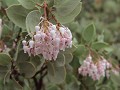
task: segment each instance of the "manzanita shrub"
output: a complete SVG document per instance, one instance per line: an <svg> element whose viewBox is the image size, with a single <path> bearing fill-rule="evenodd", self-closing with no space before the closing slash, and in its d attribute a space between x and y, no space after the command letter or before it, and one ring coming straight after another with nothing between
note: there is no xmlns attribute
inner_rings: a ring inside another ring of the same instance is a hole
<svg viewBox="0 0 120 90"><path fill-rule="evenodd" d="M119 75L119 66L115 63L113 61L109 56L110 50L110 45L103 40L102 35L98 34L95 27L94 23L87 25L85 29L81 30L80 25L76 19L81 10L82 6L82 0L2 0L0 3L0 80L0 90L120 90L119 83L120 82ZM117 83L115 85L112 83Z"/></svg>

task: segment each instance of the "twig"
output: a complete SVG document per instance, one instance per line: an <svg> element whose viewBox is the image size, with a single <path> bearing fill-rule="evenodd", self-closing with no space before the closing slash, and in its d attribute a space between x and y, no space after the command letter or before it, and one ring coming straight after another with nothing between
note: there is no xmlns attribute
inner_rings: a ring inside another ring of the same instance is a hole
<svg viewBox="0 0 120 90"><path fill-rule="evenodd" d="M57 24L60 24L53 14L51 10L47 7L48 13L49 11L51 15L54 20Z"/></svg>

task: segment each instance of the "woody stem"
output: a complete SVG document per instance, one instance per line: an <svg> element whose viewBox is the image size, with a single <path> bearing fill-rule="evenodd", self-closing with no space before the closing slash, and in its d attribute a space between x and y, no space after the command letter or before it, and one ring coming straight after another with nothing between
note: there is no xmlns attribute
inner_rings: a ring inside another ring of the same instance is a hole
<svg viewBox="0 0 120 90"><path fill-rule="evenodd" d="M50 9L47 7L47 9L56 23L59 24L60 24L52 13Z"/></svg>
<svg viewBox="0 0 120 90"><path fill-rule="evenodd" d="M44 5L44 16L46 21L47 19L47 13L46 8L47 10L47 4L45 0Z"/></svg>

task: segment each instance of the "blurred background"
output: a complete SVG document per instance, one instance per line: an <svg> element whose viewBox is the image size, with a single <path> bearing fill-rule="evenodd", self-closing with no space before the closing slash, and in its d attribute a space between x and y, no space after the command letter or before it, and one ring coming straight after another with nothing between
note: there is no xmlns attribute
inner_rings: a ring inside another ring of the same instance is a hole
<svg viewBox="0 0 120 90"><path fill-rule="evenodd" d="M77 16L76 21L78 22L74 22L73 25L74 26L76 26L71 28L79 27L78 28L80 29L76 29L78 31L75 31L75 29L71 29L74 31L72 32L81 32L89 23L93 22L95 24L97 31L98 35L98 39L104 39L105 41L106 42L110 44L112 48L110 49L111 48L107 49L113 52L111 54L114 59L120 62L120 0L82 0L82 2L83 4L81 13ZM79 23L78 26L74 23Z"/></svg>

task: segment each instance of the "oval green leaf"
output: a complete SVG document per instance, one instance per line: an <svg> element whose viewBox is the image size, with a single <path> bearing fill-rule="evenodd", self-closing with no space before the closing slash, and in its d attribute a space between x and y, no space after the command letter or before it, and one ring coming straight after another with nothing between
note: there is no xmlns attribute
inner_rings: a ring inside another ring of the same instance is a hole
<svg viewBox="0 0 120 90"><path fill-rule="evenodd" d="M26 78L30 78L35 75L36 71L35 67L32 63L28 62L22 62L18 64L18 66L20 73L24 75Z"/></svg>
<svg viewBox="0 0 120 90"><path fill-rule="evenodd" d="M77 56L80 57L85 53L86 49L84 45L78 45L76 51L73 53Z"/></svg>
<svg viewBox="0 0 120 90"><path fill-rule="evenodd" d="M14 85L17 90L23 90L23 87L18 83L19 82L14 79L16 78L12 78L12 81Z"/></svg>
<svg viewBox="0 0 120 90"><path fill-rule="evenodd" d="M68 64L72 61L73 57L72 53L67 53L69 54L64 54L65 58L65 64Z"/></svg>
<svg viewBox="0 0 120 90"><path fill-rule="evenodd" d="M73 43L72 48L66 48L65 51L60 51L60 53L64 54L73 53L76 49L77 48Z"/></svg>
<svg viewBox="0 0 120 90"><path fill-rule="evenodd" d="M50 65L48 68L48 77L50 81L56 84L60 84L61 83L65 80L66 76L66 70L64 66L60 67L56 67L53 63L48 64ZM51 73L52 70L53 73Z"/></svg>
<svg viewBox="0 0 120 90"><path fill-rule="evenodd" d="M0 77L2 77L3 78L6 74L8 70L8 68L9 67L5 66L0 65Z"/></svg>
<svg viewBox="0 0 120 90"><path fill-rule="evenodd" d="M12 59L11 58L9 55L0 53L0 65L6 66L10 64Z"/></svg>
<svg viewBox="0 0 120 90"><path fill-rule="evenodd" d="M54 63L56 67L60 67L65 65L65 56L64 55L59 53L57 58L54 62Z"/></svg>
<svg viewBox="0 0 120 90"><path fill-rule="evenodd" d="M43 57L39 56L31 56L30 58L30 62L33 63L33 64L35 67L38 72L42 66L43 65L45 61Z"/></svg>
<svg viewBox="0 0 120 90"><path fill-rule="evenodd" d="M35 0L18 0L21 5L25 8L28 9L33 9L35 6Z"/></svg>
<svg viewBox="0 0 120 90"><path fill-rule="evenodd" d="M18 26L22 28L26 28L25 22L27 14L29 13L29 10L26 9L20 5L13 5L9 7L6 9L6 12L10 20L12 21Z"/></svg>
<svg viewBox="0 0 120 90"><path fill-rule="evenodd" d="M40 23L40 19L41 13L37 10L33 10L35 11L32 11L27 15L26 20L26 26L28 33L34 32L35 30L35 26L38 25L39 21Z"/></svg>
<svg viewBox="0 0 120 90"><path fill-rule="evenodd" d="M103 42L96 42L92 44L92 48L98 50L103 49L109 46L107 43Z"/></svg>
<svg viewBox="0 0 120 90"><path fill-rule="evenodd" d="M20 3L16 0L5 0L5 1L8 7L9 6L14 4L18 4Z"/></svg>
<svg viewBox="0 0 120 90"><path fill-rule="evenodd" d="M65 1L61 1L65 3L60 4L58 4L62 2L58 2L57 5L55 4L56 9L57 13L61 16L66 16L70 14L77 6L80 2L80 0L67 0ZM57 0L55 0L55 1L56 1Z"/></svg>
<svg viewBox="0 0 120 90"><path fill-rule="evenodd" d="M17 58L17 63L24 62L29 59L29 56L26 52L25 54L23 50L22 50L20 51L19 52Z"/></svg>
<svg viewBox="0 0 120 90"><path fill-rule="evenodd" d="M55 11L53 12L57 19L60 23L65 24L70 22L74 20L76 16L80 13L82 7L82 3L80 2L72 12L65 16L60 16L57 11Z"/></svg>
<svg viewBox="0 0 120 90"><path fill-rule="evenodd" d="M10 78L10 71L7 71L7 72L4 77L3 83L6 84L6 83Z"/></svg>
<svg viewBox="0 0 120 90"><path fill-rule="evenodd" d="M82 36L84 39L85 40L88 42L92 41L94 38L96 34L96 30L94 24L91 24L83 31Z"/></svg>

